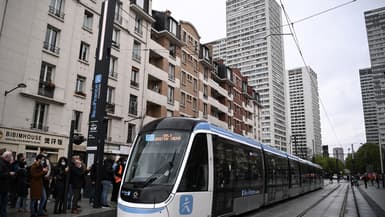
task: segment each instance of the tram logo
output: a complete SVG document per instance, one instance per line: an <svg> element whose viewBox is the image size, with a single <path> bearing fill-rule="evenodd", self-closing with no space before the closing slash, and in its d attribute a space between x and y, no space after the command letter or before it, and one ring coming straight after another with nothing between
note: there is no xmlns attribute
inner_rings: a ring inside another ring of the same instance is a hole
<svg viewBox="0 0 385 217"><path fill-rule="evenodd" d="M182 195L180 199L180 204L179 213L182 215L190 215L192 213L193 207L193 196L191 195Z"/></svg>

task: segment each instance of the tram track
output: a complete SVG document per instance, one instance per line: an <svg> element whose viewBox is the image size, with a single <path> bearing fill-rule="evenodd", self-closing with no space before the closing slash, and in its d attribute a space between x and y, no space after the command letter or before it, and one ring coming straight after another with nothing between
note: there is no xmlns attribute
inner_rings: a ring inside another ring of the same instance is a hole
<svg viewBox="0 0 385 217"><path fill-rule="evenodd" d="M316 208L323 202L332 195L335 191L341 187L341 184L338 184L338 185L325 195L323 196L322 197L307 208L297 215L297 217L301 217L306 216L312 211ZM349 191L345 191L345 193L344 197L345 203L341 203L343 204L344 207L346 203L347 193ZM340 210L339 214L340 214L341 217L341 211L342 213L344 212ZM331 199L334 201L335 199L336 198ZM312 214L311 216L313 216Z"/></svg>

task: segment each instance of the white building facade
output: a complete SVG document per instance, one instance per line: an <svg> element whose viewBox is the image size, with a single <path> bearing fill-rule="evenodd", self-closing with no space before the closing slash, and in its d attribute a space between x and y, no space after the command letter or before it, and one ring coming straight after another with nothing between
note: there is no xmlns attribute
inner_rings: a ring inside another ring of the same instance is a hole
<svg viewBox="0 0 385 217"><path fill-rule="evenodd" d="M2 147L17 152L25 153L29 162L44 148L50 153L51 161L55 162L59 156L66 156L68 144L71 119L75 119L75 133L80 133L87 136L95 56L99 28L99 20L101 8L101 1L87 0L72 1L68 0L55 0L33 1L23 0L21 1L10 1L2 8L5 13L0 38L0 87L3 92L11 89L20 83L26 84L27 88L19 88L6 95L0 94L1 111L0 128L0 143ZM129 81L134 77L134 81L144 81L144 71L148 63L145 50L147 42L150 38L152 19L150 15L151 7L151 1L141 1L137 4L133 1L118 4L116 9L109 75L107 99L107 117L108 125L105 152L110 154L127 153L132 140L132 136L143 120L136 118L142 115L143 104L132 102L135 95L137 100L144 97L143 84L136 84ZM75 151L85 155L86 144L73 146Z"/></svg>
<svg viewBox="0 0 385 217"><path fill-rule="evenodd" d="M309 67L303 67L294 69L288 70L289 86L291 129L292 153L302 158L311 159L313 156L321 154L321 147L322 143L321 138L321 130L320 117L319 100L317 74Z"/></svg>

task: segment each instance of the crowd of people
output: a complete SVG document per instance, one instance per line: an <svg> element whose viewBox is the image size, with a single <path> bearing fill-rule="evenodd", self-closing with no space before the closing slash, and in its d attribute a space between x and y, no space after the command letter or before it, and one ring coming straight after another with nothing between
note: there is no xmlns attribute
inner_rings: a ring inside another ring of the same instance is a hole
<svg viewBox="0 0 385 217"><path fill-rule="evenodd" d="M89 183L89 201L95 208L100 206L109 207L109 200L108 196L112 187L111 202L116 202L124 168L126 162L125 158L120 158L116 161L107 157L103 162L101 177L102 189L100 197L100 204L95 204L95 194L96 172L97 167L95 164L87 168L80 156L75 154L70 160L65 157L60 157L57 162L50 162L46 151L42 150L36 157L34 161L31 165L27 165L25 156L22 152L14 156L13 152L4 150L0 155L0 217L7 217L7 207L16 208L18 212L30 212L31 217L46 216L50 213L56 214L63 213L66 209L70 210L72 214L77 214L81 212L79 201L82 197L81 193L86 187L86 183ZM54 205L52 211L47 210L47 201L51 196L54 200ZM29 196L29 206L27 206L27 200ZM68 189L66 195L64 189ZM89 178L90 182L85 181Z"/></svg>

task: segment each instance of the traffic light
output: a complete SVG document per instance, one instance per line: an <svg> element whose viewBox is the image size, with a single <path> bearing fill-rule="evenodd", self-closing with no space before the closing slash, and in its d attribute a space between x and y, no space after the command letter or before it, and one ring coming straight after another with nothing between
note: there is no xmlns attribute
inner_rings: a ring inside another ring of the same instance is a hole
<svg viewBox="0 0 385 217"><path fill-rule="evenodd" d="M74 135L73 138L73 143L77 145L79 145L85 141L86 141L86 139L83 135L79 134L78 135Z"/></svg>

